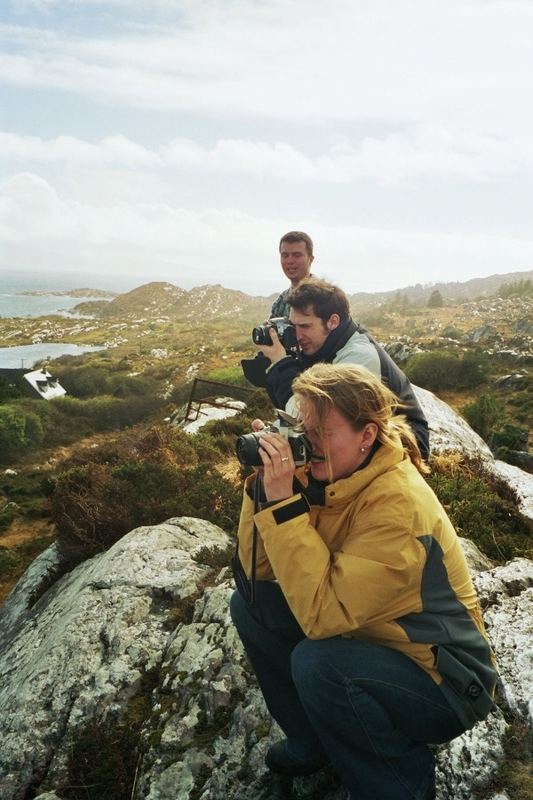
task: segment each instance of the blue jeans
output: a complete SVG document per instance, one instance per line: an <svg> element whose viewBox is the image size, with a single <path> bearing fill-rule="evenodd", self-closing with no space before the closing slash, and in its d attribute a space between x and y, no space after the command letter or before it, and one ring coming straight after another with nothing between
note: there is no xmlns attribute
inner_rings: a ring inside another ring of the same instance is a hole
<svg viewBox="0 0 533 800"><path fill-rule="evenodd" d="M405 655L397 651L361 640L336 637L313 641L306 638L289 608L277 583L257 582L255 606L249 606L236 591L232 597L230 607L232 618L256 675L269 711L287 736L290 750L300 758L314 758L326 754L354 800L422 800L434 782L434 757L428 745L445 742L462 733L464 729L438 687L426 672Z"/></svg>

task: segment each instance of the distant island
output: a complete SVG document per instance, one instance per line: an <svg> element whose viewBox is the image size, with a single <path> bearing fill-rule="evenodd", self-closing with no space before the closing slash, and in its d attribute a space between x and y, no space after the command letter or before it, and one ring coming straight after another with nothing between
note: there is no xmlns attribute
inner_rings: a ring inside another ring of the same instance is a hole
<svg viewBox="0 0 533 800"><path fill-rule="evenodd" d="M104 297L113 298L117 296L118 292L87 288L77 288L79 289L57 290L26 290L17 294L28 296L51 296L86 297L96 298L94 297Z"/></svg>

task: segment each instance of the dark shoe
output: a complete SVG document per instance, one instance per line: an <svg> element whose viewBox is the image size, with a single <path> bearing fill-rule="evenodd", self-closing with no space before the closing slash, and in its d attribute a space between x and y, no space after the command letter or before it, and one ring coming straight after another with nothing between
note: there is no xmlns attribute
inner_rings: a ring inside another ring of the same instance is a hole
<svg viewBox="0 0 533 800"><path fill-rule="evenodd" d="M289 751L287 738L276 743L270 747L266 755L265 762L268 768L273 772L286 776L295 777L309 775L319 771L330 762L325 754L307 758L301 758L296 756Z"/></svg>

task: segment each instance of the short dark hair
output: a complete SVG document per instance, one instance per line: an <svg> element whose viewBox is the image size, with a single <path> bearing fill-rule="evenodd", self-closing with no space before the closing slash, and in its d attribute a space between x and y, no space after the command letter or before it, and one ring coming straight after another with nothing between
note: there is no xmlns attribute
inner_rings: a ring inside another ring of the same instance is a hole
<svg viewBox="0 0 533 800"><path fill-rule="evenodd" d="M281 250L281 247L284 242L287 242L292 244L301 241L305 242L306 249L309 256L313 257L313 241L309 235L301 231L290 231L282 236L279 243L279 250Z"/></svg>
<svg viewBox="0 0 533 800"><path fill-rule="evenodd" d="M350 317L350 310L348 298L342 289L321 279L310 278L303 281L288 294L287 301L290 307L303 313L310 306L316 314L325 324L333 314L338 314L341 322Z"/></svg>

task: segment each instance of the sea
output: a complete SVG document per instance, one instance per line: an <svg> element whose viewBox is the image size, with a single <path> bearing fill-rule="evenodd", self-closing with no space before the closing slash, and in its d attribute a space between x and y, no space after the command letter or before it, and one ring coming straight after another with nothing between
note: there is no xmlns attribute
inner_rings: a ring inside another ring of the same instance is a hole
<svg viewBox="0 0 533 800"><path fill-rule="evenodd" d="M4 269L0 268L0 317L6 318L23 317L27 318L45 316L55 314L72 316L70 310L76 305L87 300L100 298L59 296L53 292L84 288L99 289L120 293L128 291L141 283L138 278L132 279L127 276L103 275L90 275L71 272L47 272ZM0 342L0 368L9 369L30 368L40 360L56 358L64 354L74 355L100 348L88 345L78 345L61 342L11 347L2 347ZM44 292L43 294L29 295L23 292Z"/></svg>

